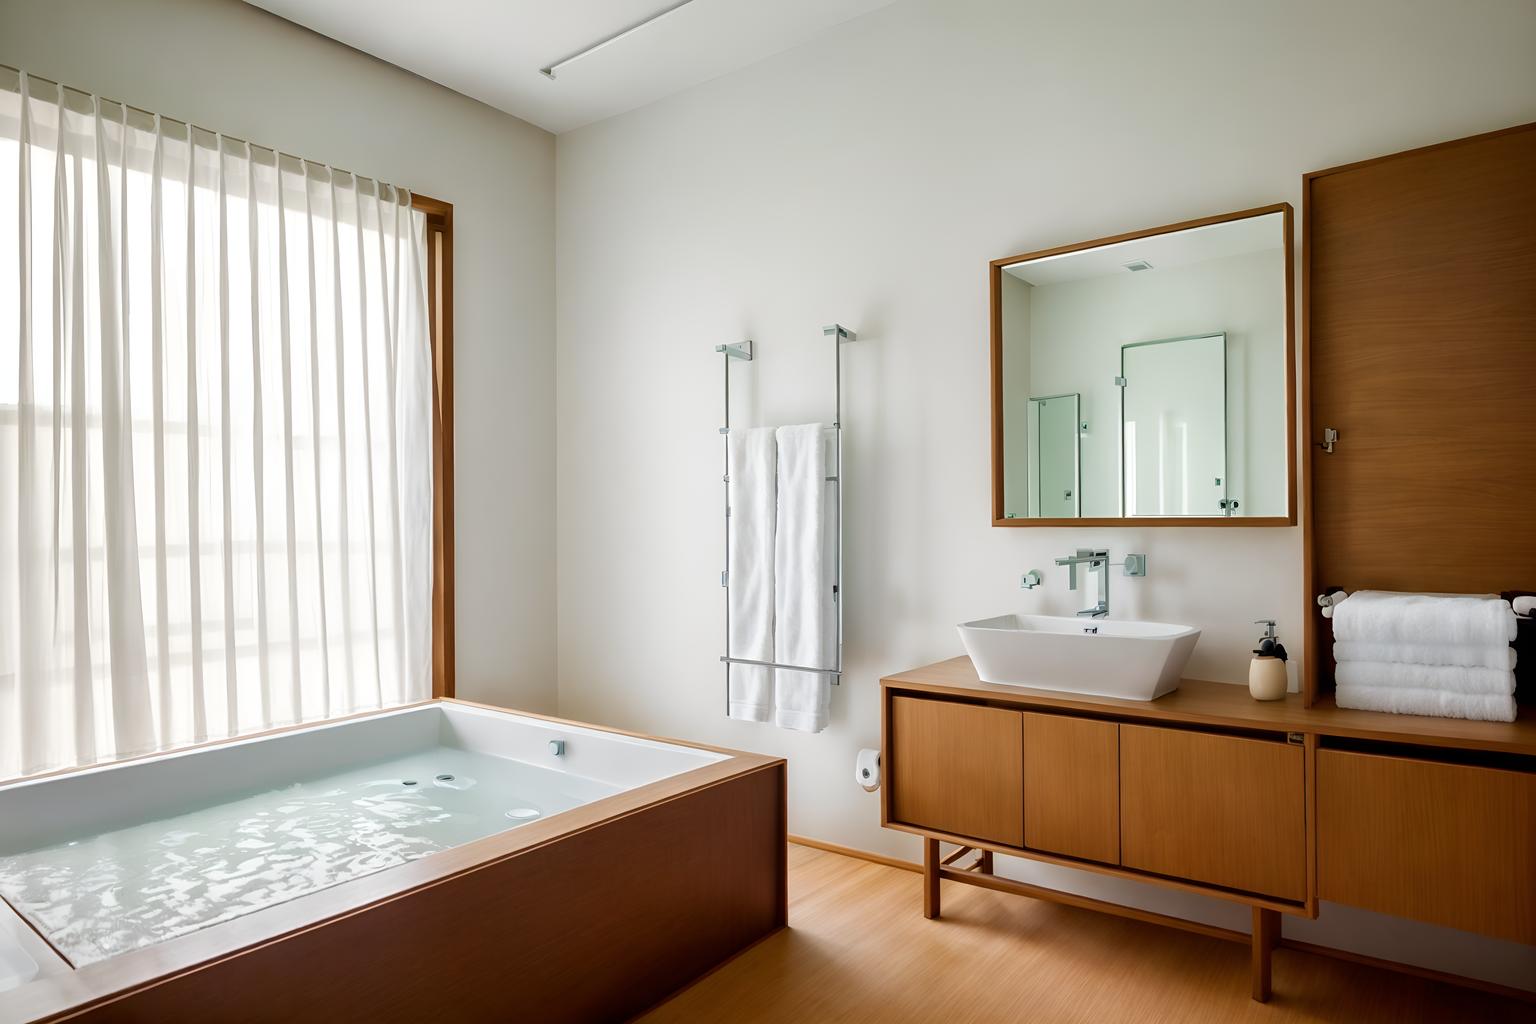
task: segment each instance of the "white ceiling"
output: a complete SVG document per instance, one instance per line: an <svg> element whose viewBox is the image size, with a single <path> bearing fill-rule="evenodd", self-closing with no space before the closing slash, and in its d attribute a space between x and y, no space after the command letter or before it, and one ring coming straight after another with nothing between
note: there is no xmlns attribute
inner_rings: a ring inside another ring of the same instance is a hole
<svg viewBox="0 0 1536 1024"><path fill-rule="evenodd" d="M245 0L275 14L557 133L648 104L796 45L837 24L890 4L894 0L695 0L656 23L560 71L553 81L538 70L673 5L677 0L271 0Z"/></svg>
<svg viewBox="0 0 1536 1024"><path fill-rule="evenodd" d="M1003 270L1035 286L1129 273L1123 265L1133 260L1144 259L1151 263L1154 269L1142 273L1154 274L1159 270L1282 247L1284 243L1283 214L1274 213L1159 235L1008 265Z"/></svg>

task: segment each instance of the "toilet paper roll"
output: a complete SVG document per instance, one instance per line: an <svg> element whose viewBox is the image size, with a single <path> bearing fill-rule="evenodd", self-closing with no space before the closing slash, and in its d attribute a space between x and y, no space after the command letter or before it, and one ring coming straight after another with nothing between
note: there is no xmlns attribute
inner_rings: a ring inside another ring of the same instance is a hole
<svg viewBox="0 0 1536 1024"><path fill-rule="evenodd" d="M880 785L880 754L878 750L865 748L859 751L856 761L856 781L865 791L872 792L878 789Z"/></svg>

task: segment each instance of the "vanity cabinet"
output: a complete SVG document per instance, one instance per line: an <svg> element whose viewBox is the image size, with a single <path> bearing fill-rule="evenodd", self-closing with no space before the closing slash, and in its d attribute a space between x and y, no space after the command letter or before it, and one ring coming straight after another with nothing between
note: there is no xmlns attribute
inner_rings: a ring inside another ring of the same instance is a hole
<svg viewBox="0 0 1536 1024"><path fill-rule="evenodd" d="M1302 745L1287 742L1285 736L1256 738L1141 725L1120 725L1121 864L1129 868L1297 902L1307 898L1304 755Z"/></svg>
<svg viewBox="0 0 1536 1024"><path fill-rule="evenodd" d="M1319 897L1329 901L1536 945L1536 773L1324 748L1318 754L1318 843Z"/></svg>
<svg viewBox="0 0 1536 1024"><path fill-rule="evenodd" d="M887 744L888 776L891 795L890 818L903 824L1015 847L1023 845L1024 769L1022 712L1013 710L909 697L893 697L889 711Z"/></svg>
<svg viewBox="0 0 1536 1024"><path fill-rule="evenodd" d="M1120 864L1120 756L1118 723L1063 715L1026 712L1023 717L1024 847L1107 864Z"/></svg>
<svg viewBox="0 0 1536 1024"><path fill-rule="evenodd" d="M1317 918L1322 900L1536 945L1536 707L1524 707L1515 723L1428 719L1304 705L1300 693L1272 702L1254 702L1246 687L1189 680L1158 700L1141 701L983 683L969 658L961 657L882 679L882 825L923 837L924 915L941 917L941 883L958 883L1083 907L1245 943L1250 947L1252 995L1261 1002L1269 997L1271 952L1282 944L1281 914ZM995 874L996 853L1209 896L1249 907L1253 925L1246 931L1229 930Z"/></svg>

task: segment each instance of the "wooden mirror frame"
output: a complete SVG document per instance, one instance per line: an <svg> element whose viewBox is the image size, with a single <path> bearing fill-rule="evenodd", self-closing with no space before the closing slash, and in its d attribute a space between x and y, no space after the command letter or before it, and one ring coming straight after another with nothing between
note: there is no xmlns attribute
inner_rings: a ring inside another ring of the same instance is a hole
<svg viewBox="0 0 1536 1024"><path fill-rule="evenodd" d="M1146 229L996 259L989 263L992 510L993 527L1126 526L1171 527L1269 527L1292 526L1297 524L1296 378L1293 207L1285 202ZM1285 278L1285 370L1287 509L1286 515L1263 516L1093 517L1067 518L1005 518L1004 508L1001 276L1004 267L1025 261L1274 213L1282 213Z"/></svg>

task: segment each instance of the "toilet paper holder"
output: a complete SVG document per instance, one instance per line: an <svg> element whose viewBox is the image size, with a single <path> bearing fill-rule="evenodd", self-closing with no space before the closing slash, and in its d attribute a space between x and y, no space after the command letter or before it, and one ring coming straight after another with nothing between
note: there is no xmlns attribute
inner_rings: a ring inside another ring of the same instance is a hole
<svg viewBox="0 0 1536 1024"><path fill-rule="evenodd" d="M855 781L867 792L873 792L878 789L881 783L880 772L880 751L866 748L860 750L856 758L855 773Z"/></svg>

